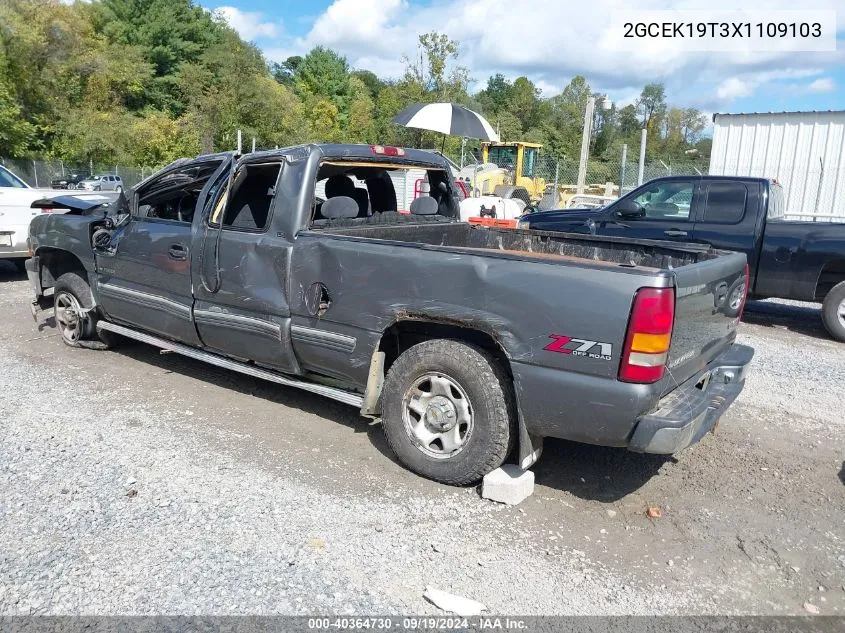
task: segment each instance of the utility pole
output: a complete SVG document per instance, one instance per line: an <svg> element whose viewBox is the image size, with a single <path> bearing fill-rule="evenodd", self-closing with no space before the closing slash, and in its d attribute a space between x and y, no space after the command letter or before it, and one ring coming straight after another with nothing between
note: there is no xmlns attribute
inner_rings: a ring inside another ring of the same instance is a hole
<svg viewBox="0 0 845 633"><path fill-rule="evenodd" d="M591 131L596 100L594 96L590 96L588 100L585 112L580 155L577 188L577 194L583 194L585 186L588 156L589 156L589 147Z"/></svg>
<svg viewBox="0 0 845 633"><path fill-rule="evenodd" d="M625 179L626 168L627 158L627 152L628 148L627 144L623 144L622 153L622 158L620 176L619 193L618 197L621 197L623 194L623 190Z"/></svg>
<svg viewBox="0 0 845 633"><path fill-rule="evenodd" d="M643 127L641 134L641 140L640 153L637 185L639 186L643 184L644 167L646 152L647 133L647 129Z"/></svg>

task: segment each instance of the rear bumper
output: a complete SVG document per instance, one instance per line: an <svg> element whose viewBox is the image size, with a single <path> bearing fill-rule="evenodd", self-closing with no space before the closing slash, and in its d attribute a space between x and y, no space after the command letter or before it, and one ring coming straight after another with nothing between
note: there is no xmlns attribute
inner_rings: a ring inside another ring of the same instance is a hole
<svg viewBox="0 0 845 633"><path fill-rule="evenodd" d="M755 351L747 346L734 344L710 363L707 369L684 383L671 393L660 400L656 409L640 418L628 446L629 450L647 453L672 454L698 442L714 426L743 389L747 371Z"/></svg>
<svg viewBox="0 0 845 633"><path fill-rule="evenodd" d="M4 227L0 226L0 259L19 258L30 257L27 241L28 226L18 226Z"/></svg>

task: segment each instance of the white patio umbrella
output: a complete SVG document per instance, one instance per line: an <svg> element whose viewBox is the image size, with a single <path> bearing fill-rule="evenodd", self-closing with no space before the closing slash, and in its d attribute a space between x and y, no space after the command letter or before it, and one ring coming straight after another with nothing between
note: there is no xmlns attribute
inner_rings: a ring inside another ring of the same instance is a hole
<svg viewBox="0 0 845 633"><path fill-rule="evenodd" d="M391 122L411 128L428 130L443 133L445 147L445 135L452 135L489 141L499 142L499 136L488 122L482 115L461 106L450 103L418 103L407 107L394 117Z"/></svg>

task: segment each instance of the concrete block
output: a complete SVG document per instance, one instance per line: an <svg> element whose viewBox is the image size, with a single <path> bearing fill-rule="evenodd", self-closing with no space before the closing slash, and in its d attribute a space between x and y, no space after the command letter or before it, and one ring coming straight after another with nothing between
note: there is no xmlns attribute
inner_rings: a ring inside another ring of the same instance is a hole
<svg viewBox="0 0 845 633"><path fill-rule="evenodd" d="M529 470L523 470L518 464L507 464L487 474L484 478L482 484L482 497L498 502L510 505L517 505L533 494L534 488L534 473Z"/></svg>

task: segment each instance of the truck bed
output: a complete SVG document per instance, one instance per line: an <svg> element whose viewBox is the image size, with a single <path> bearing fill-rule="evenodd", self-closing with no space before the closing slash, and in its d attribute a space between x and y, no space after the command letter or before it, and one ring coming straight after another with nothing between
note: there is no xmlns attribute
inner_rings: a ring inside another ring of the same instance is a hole
<svg viewBox="0 0 845 633"><path fill-rule="evenodd" d="M653 273L659 270L669 270L717 258L721 253L707 246L605 237L488 227L461 223L442 223L413 225L361 225L353 227L327 228L325 232L335 235L383 240L481 252L489 255L492 250L503 256L542 261L570 262L588 265L613 266Z"/></svg>
<svg viewBox="0 0 845 633"><path fill-rule="evenodd" d="M709 245L488 227L454 222L416 223L406 216L403 223L330 227L313 232L343 240L366 240L370 245L353 247L359 258L354 266L365 260L368 253L379 252L380 261L387 262L389 252L397 257L392 274L414 279L420 300L448 299L449 304L481 305L489 301L487 281L491 276L503 276L502 287L508 287L513 296L535 289L526 306L548 295L549 305L527 309L515 306L511 321L531 324L536 318L539 331L550 318L557 320L561 310L566 310L566 320L555 327L572 326L583 311L593 314L576 332L599 332L592 337L622 346L621 338L614 340L625 328L633 296L639 288L657 285L675 286L676 316L667 372L660 390L665 393L696 373L734 341L737 318L725 306L725 297L744 279L745 255L712 249ZM449 280L455 296L439 288L422 289L420 275ZM609 318L613 325L606 332L595 326L599 318ZM617 304L603 294L615 292L625 297L625 304ZM536 264L562 265L561 271L543 269ZM470 275L471 283L462 280L467 270L488 272ZM539 350L527 344L528 356L534 357ZM573 295L579 297L577 310L571 311ZM611 376L616 370L608 365L606 369ZM479 260L466 266L474 255ZM457 257L443 257L448 251ZM412 246L418 253L406 252ZM428 256L419 251L432 250ZM370 298L378 302L381 295Z"/></svg>

